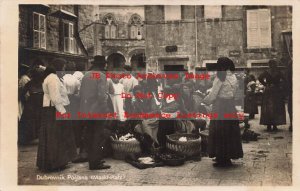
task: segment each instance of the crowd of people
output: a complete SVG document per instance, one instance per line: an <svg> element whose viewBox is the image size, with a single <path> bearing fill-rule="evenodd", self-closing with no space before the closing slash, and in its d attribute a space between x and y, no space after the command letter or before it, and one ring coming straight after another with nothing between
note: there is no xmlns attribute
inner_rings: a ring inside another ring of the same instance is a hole
<svg viewBox="0 0 300 191"><path fill-rule="evenodd" d="M162 152L166 152L166 136L175 133L196 133L209 127L208 151L209 157L215 158L215 166L231 166L231 159L243 158L239 120L217 119L176 119L176 112L187 113L192 112L225 114L226 113L237 113L235 96L239 86L233 61L226 57L218 58L216 75L209 86L189 80L178 83L167 85L156 79L148 79L136 78L132 75L131 66L118 67L116 71L126 73L132 77L119 79L115 78L107 79L105 75L107 62L104 56L95 56L90 69L86 72L77 70L75 64L60 58L56 58L45 67L41 60L36 60L30 68L25 65L20 65L19 92L19 116L18 141L20 145L29 143L33 140L38 138L37 167L42 171L63 170L69 162L79 163L88 161L90 170L105 169L110 168L103 159L111 155L110 136L131 133L140 141L143 152L150 153L158 150ZM270 60L270 69L259 76L260 83L265 87L262 99L261 119L260 123L267 126L267 130L277 130L277 125L282 125L286 123L285 118L284 97L282 89L283 75L276 68L276 61ZM254 118L258 111L256 95L257 89L255 77L248 72L245 79L245 103L244 112L250 114L250 119ZM114 112L119 117L115 120L56 120L57 111L62 115L69 113L74 116L79 111L85 113L105 113ZM169 119L148 118L127 120L124 116L124 112L131 113L155 113L168 114ZM159 92L169 95L180 94L178 100L171 96L160 97ZM149 99L133 96L138 94L151 94ZM126 99L122 96L123 92L130 96ZM91 78L95 73L99 74L97 78Z"/></svg>

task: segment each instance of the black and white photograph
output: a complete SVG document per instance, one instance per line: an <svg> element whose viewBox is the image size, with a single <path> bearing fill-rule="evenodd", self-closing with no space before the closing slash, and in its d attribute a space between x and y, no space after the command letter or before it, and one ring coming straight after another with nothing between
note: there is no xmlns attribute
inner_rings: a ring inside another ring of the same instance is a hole
<svg viewBox="0 0 300 191"><path fill-rule="evenodd" d="M17 110L14 116L16 127L14 138L15 146L8 149L16 153L16 186L111 186L160 186L239 186L244 189L254 185L259 189L267 186L292 188L295 183L293 154L293 119L295 108L293 104L293 77L297 76L293 67L293 28L297 18L293 17L295 10L293 4L280 5L260 4L202 4L185 1L181 4L158 3L154 4L148 2L133 4L123 2L110 4L95 1L91 4L77 3L71 1L52 4L37 4L43 1L17 4L17 29L15 57L18 79L9 85L16 86Z"/></svg>

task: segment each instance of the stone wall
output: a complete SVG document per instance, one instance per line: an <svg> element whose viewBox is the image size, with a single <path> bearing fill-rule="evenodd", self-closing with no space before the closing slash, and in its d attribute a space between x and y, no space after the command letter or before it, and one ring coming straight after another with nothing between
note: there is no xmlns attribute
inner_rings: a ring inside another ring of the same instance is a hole
<svg viewBox="0 0 300 191"><path fill-rule="evenodd" d="M89 56L98 55L96 54L101 54L101 47L96 43L95 34L95 24L91 24L94 22L95 22L95 17L94 12L95 6L91 5L80 5L78 8L78 18L79 16L78 23L78 28L80 37L85 47L85 48L88 52Z"/></svg>
<svg viewBox="0 0 300 191"><path fill-rule="evenodd" d="M193 19L194 7L190 6L182 6L182 15L181 17L185 19L181 21L170 21L164 22L164 6L145 6L146 29L146 52L147 64L148 70L157 70L157 66L161 68L159 61L160 58L168 59L179 58L177 59L187 58L188 60L186 64L185 69L189 70L192 65L195 61L195 36L196 34L194 21L189 19ZM166 46L177 46L177 52L166 52Z"/></svg>
<svg viewBox="0 0 300 191"><path fill-rule="evenodd" d="M189 58L186 68L192 70L196 67L200 67L208 60L216 60L220 56L230 56L230 51L240 52L239 54L231 57L235 62L237 67L247 67L248 60L266 60L274 58L279 60L283 57L286 57L286 53L281 36L281 31L291 29L292 23L292 19L291 8L287 6L273 6L269 7L271 11L272 43L272 48L252 51L246 49L246 37L247 33L246 22L246 6L222 6L222 18L218 19L204 19L204 6L196 6L197 28L197 38L196 40L195 17L195 6L181 6L181 12L182 16L180 21L164 21L164 6L145 6L145 14L147 35L146 38L146 57L149 59L147 65L149 69L155 70L158 64L160 58L169 57L181 57L185 56ZM177 52L169 53L165 51L165 46L177 45L178 49ZM197 57L196 50L195 44L197 40ZM198 58L196 62L196 57Z"/></svg>
<svg viewBox="0 0 300 191"><path fill-rule="evenodd" d="M62 33L62 27L61 22L67 21L74 24L74 33L77 29L76 24L76 18L71 19L63 16L58 11L62 9L76 15L75 9L75 5L60 6L62 5L49 5L49 7L44 5L20 5L19 8L19 62L24 63L30 65L37 59L41 59L44 63L46 65L54 59L60 57L66 59L66 61L78 63L79 65L86 64L87 60L83 50L80 49L75 42L75 48L74 53L70 53L64 52L63 48ZM45 15L46 23L46 49L34 48L33 45L33 12L36 12Z"/></svg>
<svg viewBox="0 0 300 191"><path fill-rule="evenodd" d="M95 13L97 16L97 18L94 32L96 41L95 44L102 50L98 52L103 55L108 57L114 53L118 53L124 56L126 63L124 64L130 65L131 58L133 54L141 53L145 53L145 27L143 27L142 34L143 37L142 40L132 39L130 37L130 26L129 22L132 15L136 14L140 16L143 23L145 17L144 14L144 6L99 6L95 9ZM114 18L117 29L116 30L117 34L115 39L105 39L105 26L103 20L107 14L112 14Z"/></svg>

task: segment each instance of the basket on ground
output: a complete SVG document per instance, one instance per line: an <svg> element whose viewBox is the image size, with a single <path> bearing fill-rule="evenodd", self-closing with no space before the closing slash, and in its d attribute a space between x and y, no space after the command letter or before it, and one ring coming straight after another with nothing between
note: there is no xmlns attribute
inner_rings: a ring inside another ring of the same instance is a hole
<svg viewBox="0 0 300 191"><path fill-rule="evenodd" d="M141 151L140 143L136 140L130 141L121 141L116 139L111 136L111 144L113 152L113 158L115 159L124 160L127 155L140 153Z"/></svg>
<svg viewBox="0 0 300 191"><path fill-rule="evenodd" d="M169 150L178 154L183 155L189 158L197 157L201 157L201 138L200 136L195 134L190 134L182 133L180 134L175 134L167 135L167 141L166 146ZM182 137L186 137L187 139L187 141L180 141L178 140Z"/></svg>

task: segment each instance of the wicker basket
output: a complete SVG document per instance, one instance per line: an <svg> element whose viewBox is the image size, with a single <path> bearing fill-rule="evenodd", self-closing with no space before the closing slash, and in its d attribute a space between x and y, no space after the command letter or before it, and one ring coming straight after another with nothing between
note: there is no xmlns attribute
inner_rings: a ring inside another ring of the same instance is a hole
<svg viewBox="0 0 300 191"><path fill-rule="evenodd" d="M111 144L113 152L113 158L116 159L120 160L124 160L127 155L140 153L141 151L140 143L137 140L133 141L121 141L117 140L111 136Z"/></svg>
<svg viewBox="0 0 300 191"><path fill-rule="evenodd" d="M197 157L201 157L201 138L199 135L191 134L170 134L172 135L167 135L167 142L166 146L169 150L178 154L183 155L189 158ZM184 142L179 141L180 136L181 137L187 137L188 141ZM188 140L190 139L192 139L193 140Z"/></svg>

